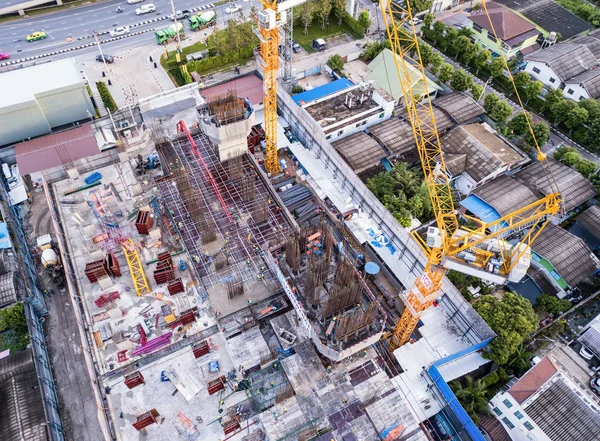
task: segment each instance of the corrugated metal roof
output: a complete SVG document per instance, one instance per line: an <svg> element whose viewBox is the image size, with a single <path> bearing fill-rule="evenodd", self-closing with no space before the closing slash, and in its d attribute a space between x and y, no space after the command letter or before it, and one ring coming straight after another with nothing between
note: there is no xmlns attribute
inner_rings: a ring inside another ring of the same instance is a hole
<svg viewBox="0 0 600 441"><path fill-rule="evenodd" d="M565 90L568 90L568 84L574 84L583 86L591 98L596 98L600 97L600 69L590 69L566 81Z"/></svg>
<svg viewBox="0 0 600 441"><path fill-rule="evenodd" d="M600 262L595 256L583 240L558 226L548 223L535 240L532 245L532 251L548 260L563 279L573 288L582 281L591 275L600 268Z"/></svg>
<svg viewBox="0 0 600 441"><path fill-rule="evenodd" d="M332 143L332 145L358 175L368 170L378 166L382 158L386 157L386 153L376 140L363 132L359 132Z"/></svg>
<svg viewBox="0 0 600 441"><path fill-rule="evenodd" d="M292 96L292 98L298 105L302 105L335 93L350 87L354 85L351 81L345 78L342 78L304 92Z"/></svg>
<svg viewBox="0 0 600 441"><path fill-rule="evenodd" d="M600 239L600 205L594 205L586 210L582 213L576 218L576 222L582 226L598 239Z"/></svg>
<svg viewBox="0 0 600 441"><path fill-rule="evenodd" d="M369 127L368 131L380 141L393 155L401 155L409 152L415 149L414 135L413 134L412 129L409 123L397 117L393 117L388 120L370 127Z"/></svg>
<svg viewBox="0 0 600 441"><path fill-rule="evenodd" d="M366 79L373 82L373 86L382 88L387 92L392 95L395 100L403 97L401 85L396 67L396 63L394 56L399 60L399 55L395 54L389 49L385 49L368 65L371 72ZM408 66L408 74L412 93L416 95L423 95L425 91L421 74L415 68ZM427 78L427 85L428 93L432 93L442 88L433 81ZM401 72L401 81L406 82L402 72Z"/></svg>
<svg viewBox="0 0 600 441"><path fill-rule="evenodd" d="M568 212L596 196L597 192L594 187L585 177L575 170L553 159L549 158L545 160L546 167L540 162L536 162L524 168L514 176L515 178L532 189L540 192L545 195L552 194L555 181L560 192L562 200L561 204L564 211ZM546 168L550 174L551 175L547 175Z"/></svg>
<svg viewBox="0 0 600 441"><path fill-rule="evenodd" d="M23 142L15 145L15 154L20 174L24 176L31 173L46 170L72 162L76 160L96 155L100 153L93 131L92 124L84 124L79 127L61 132L36 138L30 141Z"/></svg>
<svg viewBox="0 0 600 441"><path fill-rule="evenodd" d="M549 380L554 375L558 372L558 369L549 358L545 357L520 378L513 386L508 389L508 393L514 398L517 403L522 404L525 400L531 396Z"/></svg>
<svg viewBox="0 0 600 441"><path fill-rule="evenodd" d="M247 75L227 82L203 89L200 91L200 95L207 98L226 94L229 90L235 91L239 98L248 98L252 105L257 105L262 103L264 94L263 89L263 81L255 75Z"/></svg>
<svg viewBox="0 0 600 441"><path fill-rule="evenodd" d="M586 45L582 44L568 43L559 43L548 48L539 50L525 56L525 61L535 61L545 63L556 73L563 82L590 69L597 64L598 60Z"/></svg>
<svg viewBox="0 0 600 441"><path fill-rule="evenodd" d="M12 271L2 275L0 275L0 308L10 305L14 303L18 300L18 295L15 280L16 275L16 271Z"/></svg>
<svg viewBox="0 0 600 441"><path fill-rule="evenodd" d="M579 338L579 340L584 346L590 350L600 359L600 323L595 323L587 329Z"/></svg>
<svg viewBox="0 0 600 441"><path fill-rule="evenodd" d="M443 110L447 113L450 118L454 120L458 124L462 124L468 122L481 115L484 114L484 109L471 97L461 92L455 92L439 97L438 97L432 102L434 106Z"/></svg>
<svg viewBox="0 0 600 441"><path fill-rule="evenodd" d="M514 12L499 4L494 2L486 2L486 11L475 12L470 15L471 21L506 42L507 41L535 29L534 25ZM492 27L489 22L493 25L494 33Z"/></svg>
<svg viewBox="0 0 600 441"><path fill-rule="evenodd" d="M472 193L489 204L503 217L537 201L539 197L535 195L533 191L521 183L506 175L503 175L475 189Z"/></svg>
<svg viewBox="0 0 600 441"><path fill-rule="evenodd" d="M595 55L597 59L600 59L600 40L598 37L599 34L593 31L583 36L574 38L571 42L573 43L582 44L586 45L591 52Z"/></svg>

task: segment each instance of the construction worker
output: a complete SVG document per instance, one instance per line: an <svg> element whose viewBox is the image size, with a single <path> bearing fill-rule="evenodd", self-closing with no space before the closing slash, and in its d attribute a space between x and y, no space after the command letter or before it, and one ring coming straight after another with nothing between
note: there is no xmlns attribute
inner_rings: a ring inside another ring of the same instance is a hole
<svg viewBox="0 0 600 441"><path fill-rule="evenodd" d="M273 389L275 384L273 381L270 381L270 384Z"/></svg>
<svg viewBox="0 0 600 441"><path fill-rule="evenodd" d="M179 222L178 225L179 229L182 229L183 227L183 222Z"/></svg>
<svg viewBox="0 0 600 441"><path fill-rule="evenodd" d="M252 299L250 296L248 299L248 305L251 305L252 303Z"/></svg>
<svg viewBox="0 0 600 441"><path fill-rule="evenodd" d="M196 263L200 263L200 257L196 255L193 255L192 258Z"/></svg>
<svg viewBox="0 0 600 441"><path fill-rule="evenodd" d="M284 414L287 413L287 410L284 406L283 411Z"/></svg>
<svg viewBox="0 0 600 441"><path fill-rule="evenodd" d="M251 265L251 261L248 257L248 259L246 259L246 263L249 267Z"/></svg>
<svg viewBox="0 0 600 441"><path fill-rule="evenodd" d="M332 371L332 366L330 365L328 365L326 369L327 373L331 373Z"/></svg>
<svg viewBox="0 0 600 441"><path fill-rule="evenodd" d="M342 401L344 403L342 404L347 404L348 402L348 398L346 397L344 397Z"/></svg>

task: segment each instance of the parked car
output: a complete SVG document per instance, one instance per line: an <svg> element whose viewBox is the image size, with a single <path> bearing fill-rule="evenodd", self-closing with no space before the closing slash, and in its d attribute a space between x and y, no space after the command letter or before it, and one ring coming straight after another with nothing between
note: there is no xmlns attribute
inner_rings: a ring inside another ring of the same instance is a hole
<svg viewBox="0 0 600 441"><path fill-rule="evenodd" d="M579 352L580 356L587 360L591 360L594 356L594 355L586 346L582 345Z"/></svg>
<svg viewBox="0 0 600 441"><path fill-rule="evenodd" d="M109 63L109 64L114 62L114 57L110 55L106 54L104 54L104 59L102 55L98 55L96 58L96 61L100 62L104 62Z"/></svg>
<svg viewBox="0 0 600 441"><path fill-rule="evenodd" d="M10 58L9 54L4 52L0 52L0 60L4 60Z"/></svg>
<svg viewBox="0 0 600 441"><path fill-rule="evenodd" d="M26 41L29 42L45 39L47 36L45 32L32 32L34 33L30 34L26 37Z"/></svg>
<svg viewBox="0 0 600 441"><path fill-rule="evenodd" d="M600 395L600 377L595 377L597 378L593 378L590 382L590 387L596 394Z"/></svg>
<svg viewBox="0 0 600 441"><path fill-rule="evenodd" d="M170 17L171 20L176 20L174 19L181 20L186 18L190 15L190 11L188 10L182 10L180 11L176 11L175 15L171 14Z"/></svg>
<svg viewBox="0 0 600 441"><path fill-rule="evenodd" d="M154 4L148 4L141 6L142 7L136 9L136 15L140 15L153 12L157 9L156 8Z"/></svg>
<svg viewBox="0 0 600 441"><path fill-rule="evenodd" d="M139 3L145 1L143 0L127 0L127 3L131 5L132 4L134 4Z"/></svg>
<svg viewBox="0 0 600 441"><path fill-rule="evenodd" d="M322 51L326 49L326 44L324 40L320 38L312 41L312 48L318 51Z"/></svg>
<svg viewBox="0 0 600 441"><path fill-rule="evenodd" d="M292 48L293 52L295 53L299 53L302 49L302 48L297 42L293 41Z"/></svg>
<svg viewBox="0 0 600 441"><path fill-rule="evenodd" d="M131 31L130 30L129 26L126 26L122 27L118 27L110 31L110 35L111 37L115 37L127 34Z"/></svg>
<svg viewBox="0 0 600 441"><path fill-rule="evenodd" d="M232 5L226 8L225 11L228 14L232 14L241 10L242 10L242 6L237 4L232 4Z"/></svg>
<svg viewBox="0 0 600 441"><path fill-rule="evenodd" d="M415 26L420 24L424 21L422 19L414 17L412 21L413 25L415 25Z"/></svg>

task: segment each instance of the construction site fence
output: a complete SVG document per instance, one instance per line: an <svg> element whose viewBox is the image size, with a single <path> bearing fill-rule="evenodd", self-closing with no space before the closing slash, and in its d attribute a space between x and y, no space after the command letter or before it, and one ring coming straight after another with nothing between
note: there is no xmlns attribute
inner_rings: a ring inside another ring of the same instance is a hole
<svg viewBox="0 0 600 441"><path fill-rule="evenodd" d="M297 105L283 87L277 87L278 110L289 123L291 130L301 143L315 155L327 168L332 170L334 178L341 188L347 192L358 207L362 211L375 221L392 246L396 249L395 256L409 269L404 274L394 274L405 287L409 288L413 286L417 277L422 277L427 258L419 246L409 234L398 222L372 193L325 138L322 129L305 110ZM449 280L445 277L441 291L454 303L461 304L459 308L455 308L457 312L468 312L467 316L456 322L457 327L474 345L495 335L489 327L473 309ZM468 325L470 319L477 320L477 326Z"/></svg>
<svg viewBox="0 0 600 441"><path fill-rule="evenodd" d="M58 396L52 370L51 363L47 348L43 326L43 316L47 315L48 311L44 296L39 287L36 268L32 252L26 239L19 208L12 205L8 192L8 185L4 177L0 186L1 209L3 218L12 234L13 246L18 264L18 269L21 275L20 285L24 287L24 297L19 299L23 301L36 372L42 400L49 438L52 441L61 441L65 439L59 409Z"/></svg>
<svg viewBox="0 0 600 441"><path fill-rule="evenodd" d="M96 405L103 412L98 412L98 420L104 439L108 441L116 439L114 428L111 422L108 403L100 390L101 385L98 379L99 368L93 355L94 347L91 335L86 331L89 327L82 298L72 260L68 241L63 227L63 223L52 186L43 175L42 180L44 193L48 204L53 230L56 234L56 242L58 246L65 273L65 278L67 289L73 305L73 311L77 322L77 326L90 385ZM101 414L105 418L100 418Z"/></svg>

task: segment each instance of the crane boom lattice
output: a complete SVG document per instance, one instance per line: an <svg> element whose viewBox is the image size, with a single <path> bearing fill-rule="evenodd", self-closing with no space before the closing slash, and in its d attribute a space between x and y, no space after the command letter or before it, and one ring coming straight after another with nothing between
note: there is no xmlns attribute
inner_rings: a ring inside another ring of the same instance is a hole
<svg viewBox="0 0 600 441"><path fill-rule="evenodd" d="M132 240L130 239L122 242L122 247L130 272L131 277L134 285L134 289L139 297L145 294L149 294L151 290L148 283L139 254Z"/></svg>

